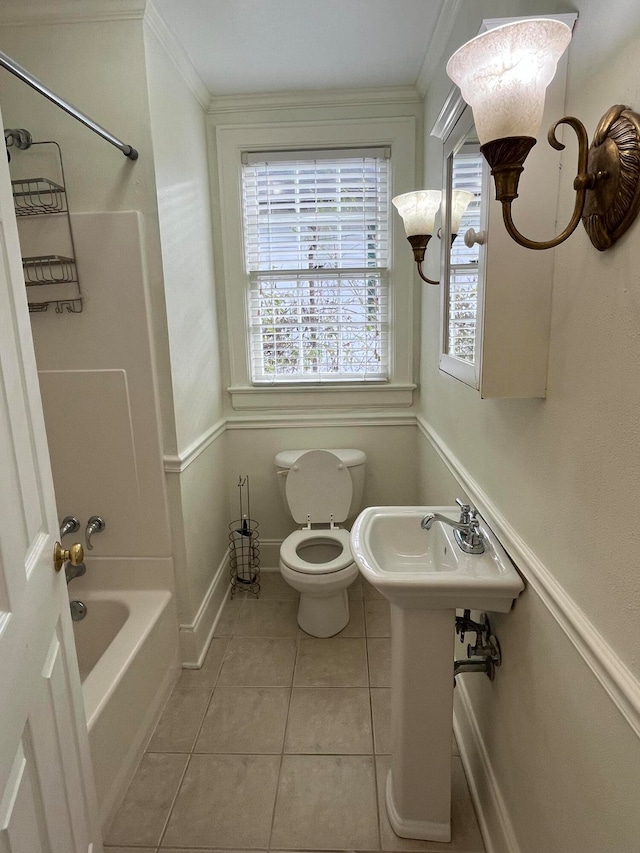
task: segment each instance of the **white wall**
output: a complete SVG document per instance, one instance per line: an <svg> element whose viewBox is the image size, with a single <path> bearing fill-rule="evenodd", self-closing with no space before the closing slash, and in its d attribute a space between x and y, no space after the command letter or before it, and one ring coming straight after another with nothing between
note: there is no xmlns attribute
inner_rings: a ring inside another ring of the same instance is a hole
<svg viewBox="0 0 640 853"><path fill-rule="evenodd" d="M144 31L149 101L163 267L173 409L170 423L165 423L165 453L175 565L183 662L195 665L203 656L226 586L227 576L222 563L227 551L227 498L225 436L218 427L223 407L213 257L205 113L207 93L160 17L148 8ZM188 455L195 446L199 450L194 457ZM217 437L211 444L212 430Z"/></svg>
<svg viewBox="0 0 640 853"><path fill-rule="evenodd" d="M640 403L637 363L640 357L640 305L637 270L640 254L637 222L616 247L603 255L593 249L582 227L556 251L547 399L527 401L489 401L437 369L438 292L424 287L420 416L425 427L421 441L423 501L436 503L462 483L518 550L518 563L530 584L511 614L495 619L506 662L493 684L467 676L457 694L459 715L479 797L497 838L496 849L515 851L628 851L636 847L640 825L636 797L640 786L640 740L620 711L625 708L635 725L640 717L640 647L637 630L640 612L640 583L636 564L640 535L634 521L640 512L637 414ZM637 79L640 68L637 52L640 10L632 0L601 4L578 0L579 18L569 50L566 114L580 116L591 133L600 117L615 102L639 108ZM425 127L430 129L451 87L443 71L447 56L478 31L482 18L558 11L554 4L487 2L469 3L459 15L425 100ZM568 221L573 204L574 145L563 154L557 230ZM439 182L442 162L440 145L425 139L427 178ZM504 812L501 817L491 796L497 792L503 799ZM524 195L513 204L516 224L518 205L527 205Z"/></svg>

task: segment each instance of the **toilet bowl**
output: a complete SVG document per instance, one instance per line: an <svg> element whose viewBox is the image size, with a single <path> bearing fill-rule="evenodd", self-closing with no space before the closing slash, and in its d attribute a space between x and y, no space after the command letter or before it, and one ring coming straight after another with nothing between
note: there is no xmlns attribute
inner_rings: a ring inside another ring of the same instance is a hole
<svg viewBox="0 0 640 853"><path fill-rule="evenodd" d="M309 451L286 451L277 455L275 461L281 481L285 480L283 492L285 503L295 520L306 525L289 535L281 545L279 567L284 580L301 594L297 622L305 632L315 637L328 637L337 634L349 623L349 612L347 588L358 576L358 570L351 554L348 529L336 526L358 511L362 492L365 456L360 450L313 450Z"/></svg>

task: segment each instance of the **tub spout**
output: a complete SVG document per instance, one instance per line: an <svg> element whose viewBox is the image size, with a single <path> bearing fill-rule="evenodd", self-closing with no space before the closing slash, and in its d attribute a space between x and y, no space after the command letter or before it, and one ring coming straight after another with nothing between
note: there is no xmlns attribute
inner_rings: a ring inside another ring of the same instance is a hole
<svg viewBox="0 0 640 853"><path fill-rule="evenodd" d="M82 576L86 573L86 566L84 562L74 565L70 562L65 562L65 574L67 586L74 578Z"/></svg>

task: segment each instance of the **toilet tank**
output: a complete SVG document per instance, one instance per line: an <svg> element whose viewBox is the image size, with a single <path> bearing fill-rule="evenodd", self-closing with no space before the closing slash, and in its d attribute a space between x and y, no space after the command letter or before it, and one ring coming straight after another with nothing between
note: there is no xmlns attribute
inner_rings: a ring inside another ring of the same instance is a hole
<svg viewBox="0 0 640 853"><path fill-rule="evenodd" d="M353 492L348 518L352 518L360 512L364 485L364 476L366 456L362 450L352 449L316 448L328 451L338 457L348 469L351 476ZM278 486L283 505L289 510L285 489L286 476L289 469L295 464L299 457L315 448L291 450L280 451L275 457L274 462L277 469Z"/></svg>

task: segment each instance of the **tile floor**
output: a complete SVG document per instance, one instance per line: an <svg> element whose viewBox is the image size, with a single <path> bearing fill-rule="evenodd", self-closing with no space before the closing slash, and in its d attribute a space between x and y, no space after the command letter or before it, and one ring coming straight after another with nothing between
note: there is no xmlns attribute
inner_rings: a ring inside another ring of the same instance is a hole
<svg viewBox="0 0 640 853"><path fill-rule="evenodd" d="M136 774L106 836L107 853L176 853L250 850L313 851L376 850L439 853L485 853L461 764L453 741L452 843L446 844L397 838L388 823L382 795L389 758L389 712L390 625L388 603L359 578L349 590L351 619L339 636L325 640L309 637L296 626L297 595L277 573L263 572L261 598L228 601L202 669L183 671L151 739Z"/></svg>

